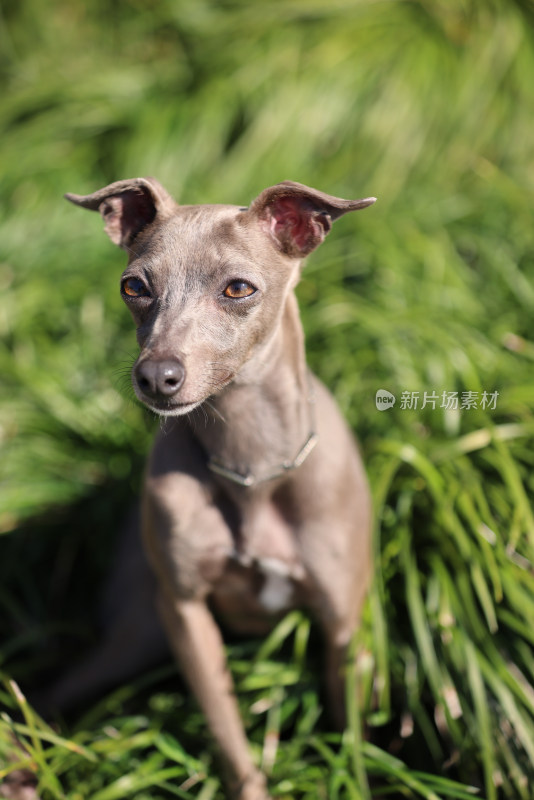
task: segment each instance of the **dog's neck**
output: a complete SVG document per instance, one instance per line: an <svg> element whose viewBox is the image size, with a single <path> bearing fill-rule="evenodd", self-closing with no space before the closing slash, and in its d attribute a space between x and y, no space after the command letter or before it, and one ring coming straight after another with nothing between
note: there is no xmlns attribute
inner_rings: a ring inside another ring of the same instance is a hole
<svg viewBox="0 0 534 800"><path fill-rule="evenodd" d="M259 483L270 477L296 467L305 459L315 443L314 412L309 375L305 361L304 338L295 296L291 294L288 298L280 324L273 336L248 363L243 371L218 395L209 399L204 406L209 421L205 426L199 418L191 419L193 432L202 445L213 465L222 467L222 471L215 469L237 483L243 482L238 477L249 478L248 484Z"/></svg>

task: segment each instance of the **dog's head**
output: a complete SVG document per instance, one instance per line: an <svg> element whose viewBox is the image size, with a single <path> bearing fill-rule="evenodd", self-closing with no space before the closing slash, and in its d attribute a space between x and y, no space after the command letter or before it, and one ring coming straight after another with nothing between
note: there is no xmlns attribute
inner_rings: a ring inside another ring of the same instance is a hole
<svg viewBox="0 0 534 800"><path fill-rule="evenodd" d="M364 208L375 202L375 198L343 200L289 180L266 189L247 208L228 205L179 206L154 178L140 178L116 182L88 196L66 195L70 202L100 212L106 223L105 230L112 241L127 251L130 260L121 280L121 293L135 321L141 351L132 371L134 389L140 401L162 416L186 414L235 379L250 380L259 375L280 324L288 295L298 281L302 259L319 246L331 228L332 222L347 212Z"/></svg>

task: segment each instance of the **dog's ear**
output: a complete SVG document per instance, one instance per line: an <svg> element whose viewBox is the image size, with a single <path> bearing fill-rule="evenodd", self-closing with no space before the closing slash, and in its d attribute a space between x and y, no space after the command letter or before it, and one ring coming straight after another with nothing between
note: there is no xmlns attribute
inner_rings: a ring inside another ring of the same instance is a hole
<svg viewBox="0 0 534 800"><path fill-rule="evenodd" d="M176 207L176 203L159 182L153 178L138 178L117 181L87 196L83 196L67 193L64 197L75 204L91 210L99 211L105 222L105 230L112 242L127 250L140 232L159 216L164 216Z"/></svg>
<svg viewBox="0 0 534 800"><path fill-rule="evenodd" d="M263 191L253 202L248 211L259 219L262 227L270 236L277 248L287 255L294 258L303 258L320 245L331 228L332 222L347 212L361 209L371 205L377 200L373 197L355 200L346 200L332 196L298 183L290 181L285 181Z"/></svg>

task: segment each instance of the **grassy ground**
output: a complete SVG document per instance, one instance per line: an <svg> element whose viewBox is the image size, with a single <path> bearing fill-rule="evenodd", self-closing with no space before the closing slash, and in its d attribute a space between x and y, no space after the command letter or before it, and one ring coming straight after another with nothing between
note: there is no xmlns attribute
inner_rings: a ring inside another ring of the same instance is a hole
<svg viewBox="0 0 534 800"><path fill-rule="evenodd" d="M115 179L153 173L182 202L247 202L266 186L288 177L345 197L379 196L375 208L338 222L326 246L309 260L299 291L311 365L334 392L361 440L376 502L376 577L358 644L358 672L349 683L350 728L342 738L329 733L321 711L320 645L304 616L292 614L267 643L234 643L228 650L250 736L270 777L273 795L284 798L471 797L529 799L534 778L534 596L533 443L534 425L534 250L532 210L534 179L533 13L530 4L518 0L378 2L296 0L94 3L24 0L2 4L0 21L2 210L0 221L0 443L0 663L5 679L0 695L0 762L10 747L10 731L15 729L39 772L43 799L222 798L216 762L199 713L169 666L141 677L51 729L35 715L20 694L51 678L96 637L94 608L119 521L134 496L153 424L133 402L124 377L135 353L133 329L116 291L123 259L102 234L100 221L63 203L63 191L89 192ZM443 392L475 393L477 408L442 408ZM398 398L393 410L377 411L374 394L385 388ZM368 741L360 742L360 721L366 722ZM402 399L419 392L417 409ZM484 392L495 399L482 409Z"/></svg>

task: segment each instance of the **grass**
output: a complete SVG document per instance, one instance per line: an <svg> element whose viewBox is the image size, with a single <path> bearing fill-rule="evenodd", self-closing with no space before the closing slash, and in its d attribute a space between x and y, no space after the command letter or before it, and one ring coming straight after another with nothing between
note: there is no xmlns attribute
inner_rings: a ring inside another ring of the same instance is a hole
<svg viewBox="0 0 534 800"><path fill-rule="evenodd" d="M113 545L113 533L136 491L154 425L132 401L126 374L135 354L133 329L116 291L123 258L101 233L101 222L61 201L64 190L85 193L121 177L154 173L182 202L247 202L266 186L288 177L346 197L378 195L375 208L337 222L327 244L309 259L299 290L310 364L332 389L361 441L375 499L375 579L358 642L355 680L349 682L350 727L342 737L329 733L320 704L320 645L302 614L292 614L266 643L231 644L229 655L251 741L270 776L273 795L281 798L469 797L529 799L534 776L533 556L534 262L532 223L533 15L527 2L317 2L310 0L243 2L95 3L26 0L2 5L0 63L4 90L0 104L2 178L0 232L0 403L0 631L0 665L5 677L0 699L0 771L12 769L12 730L27 750L17 755L38 770L43 798L222 798L216 761L199 714L170 667L142 676L53 728L38 718L22 694L55 675L63 661L76 657L96 636L94 607ZM440 408L443 392L477 392L477 409ZM378 389L387 389L398 398L393 409L379 413L374 400ZM480 408L482 392L498 392L496 408ZM401 408L404 393L419 392L418 408ZM436 406L422 407L424 393L438 395Z"/></svg>

